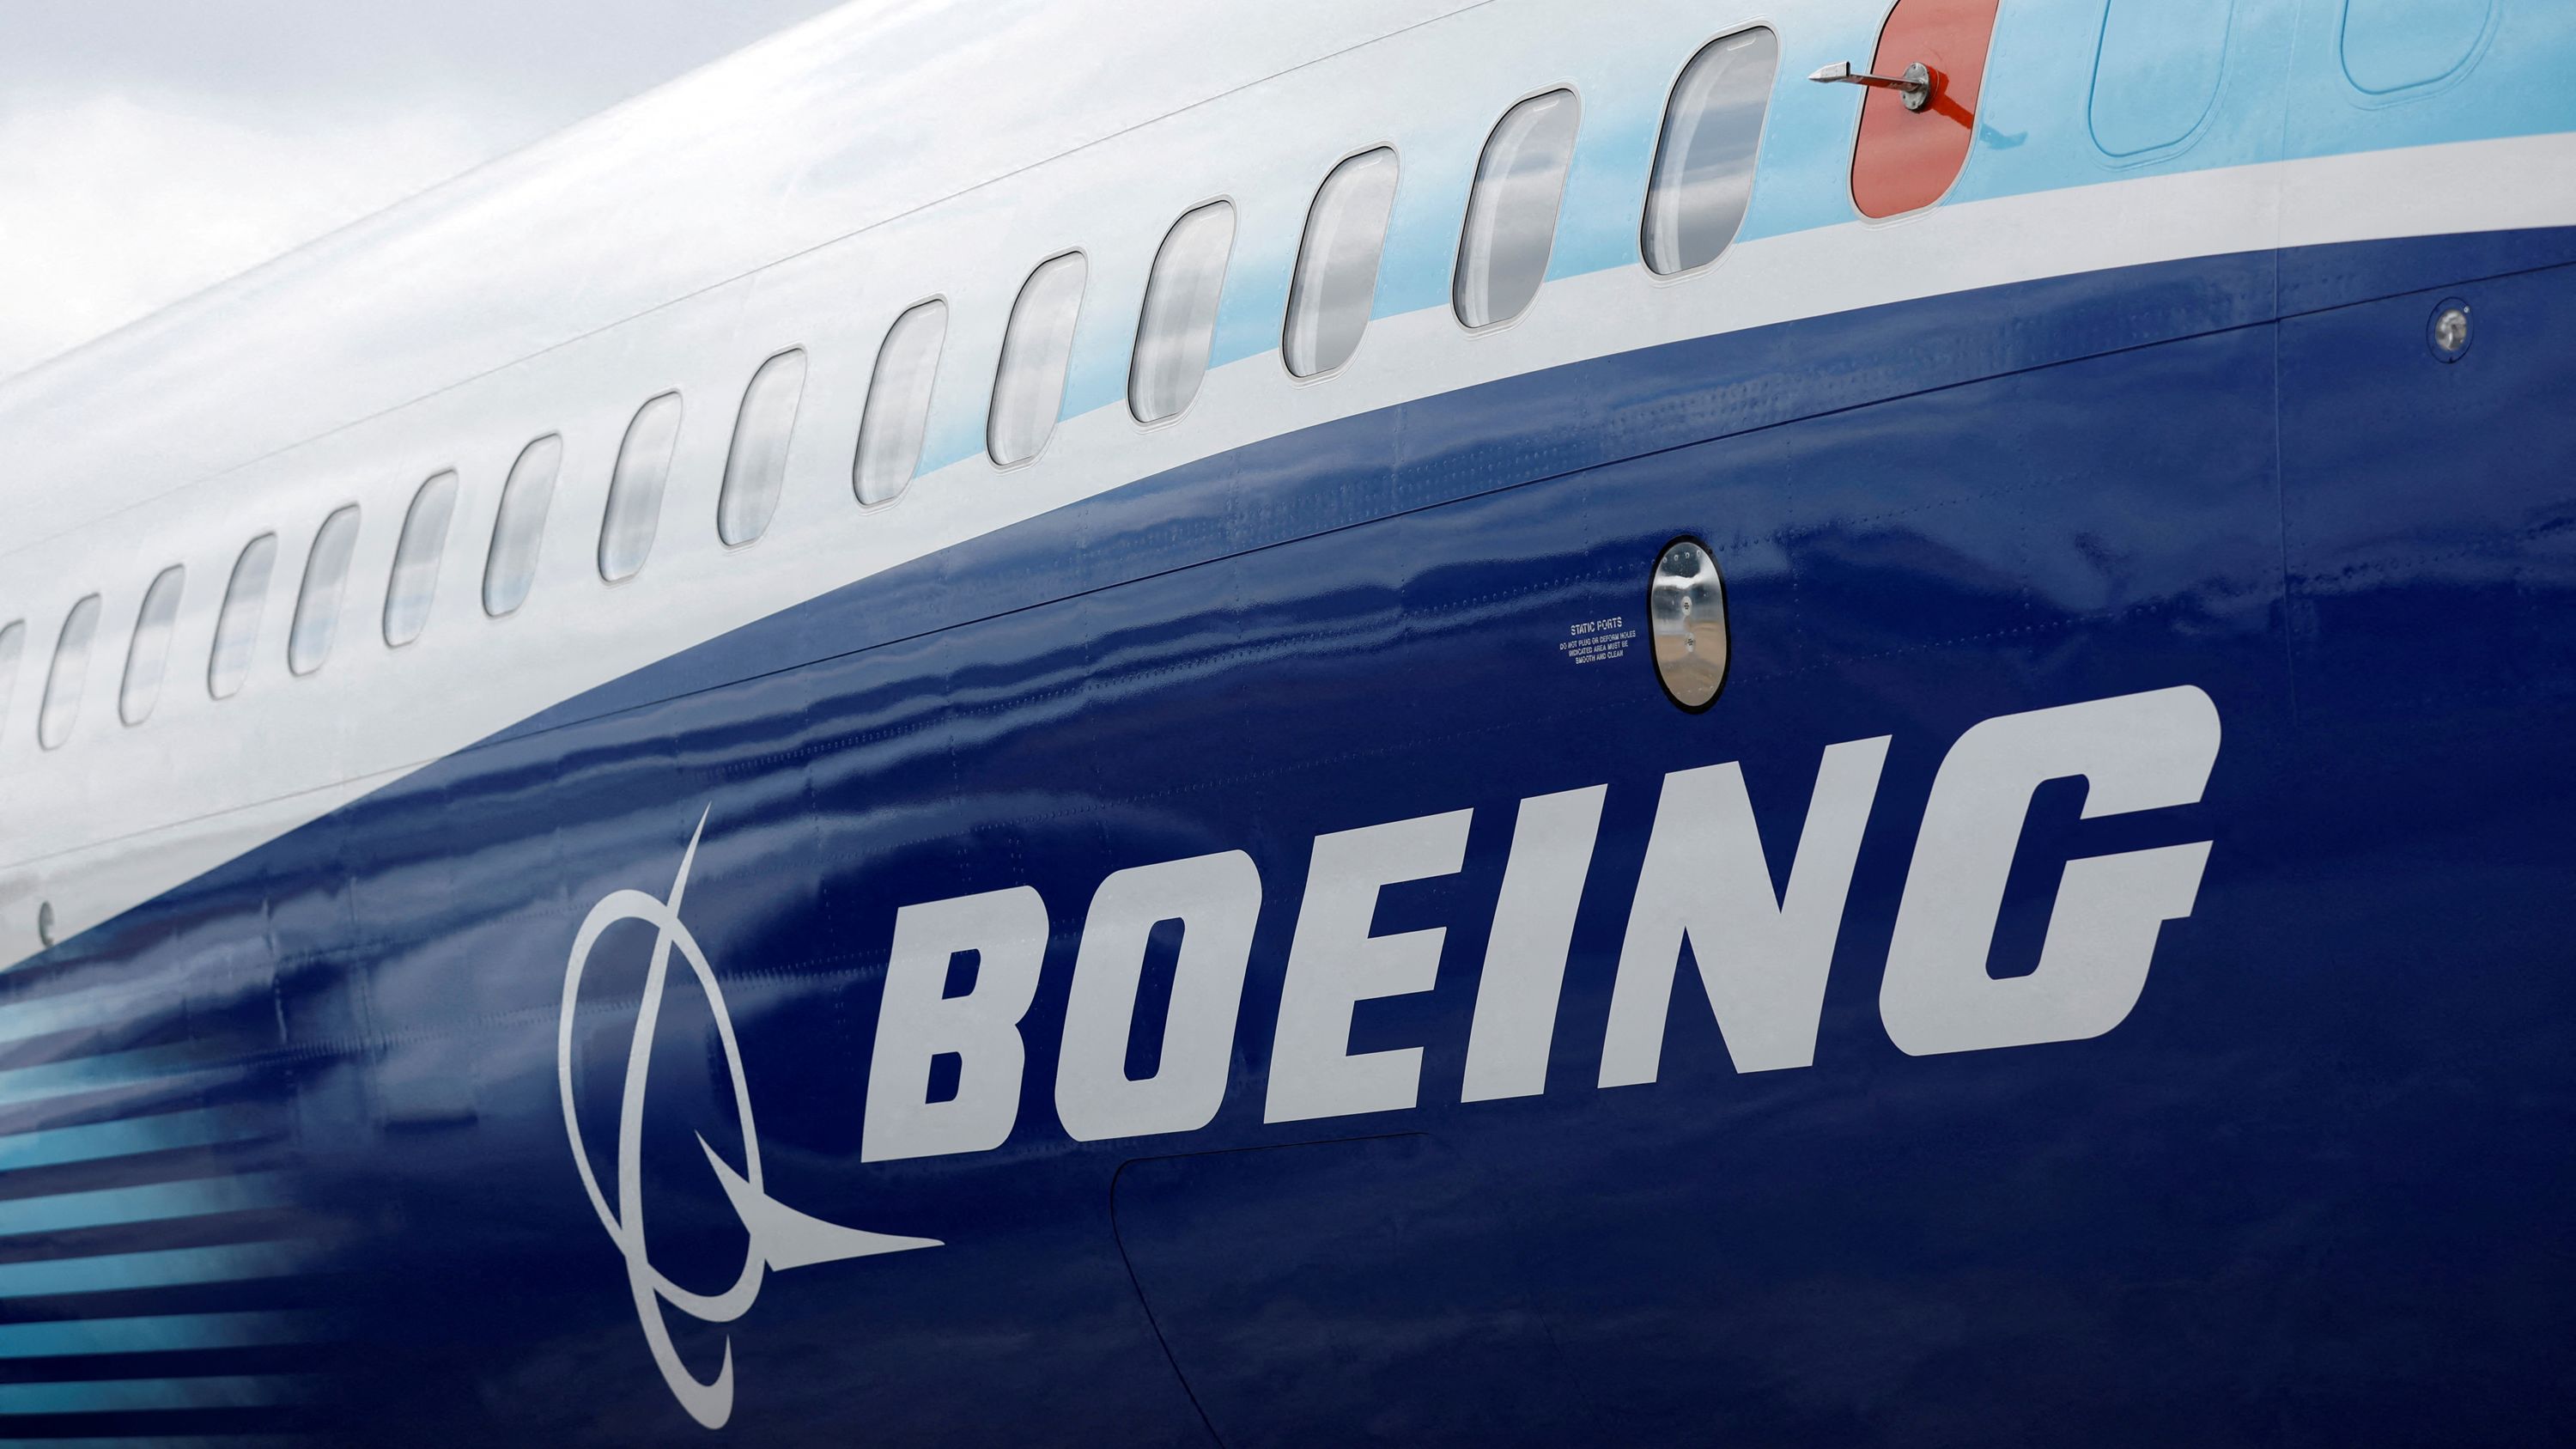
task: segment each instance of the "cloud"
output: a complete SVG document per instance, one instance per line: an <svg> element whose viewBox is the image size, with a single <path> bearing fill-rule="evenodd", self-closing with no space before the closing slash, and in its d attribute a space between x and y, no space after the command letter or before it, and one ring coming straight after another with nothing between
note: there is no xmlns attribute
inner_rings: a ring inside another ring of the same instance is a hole
<svg viewBox="0 0 2576 1449"><path fill-rule="evenodd" d="M521 0L256 0L179 4L167 0L4 0L6 40L0 44L0 378L4 378L823 9L834 0L598 0L530 7Z"/></svg>
<svg viewBox="0 0 2576 1449"><path fill-rule="evenodd" d="M518 128L469 111L420 111L300 128L187 111L110 92L0 114L0 360L0 377L18 371L446 179L522 139Z"/></svg>

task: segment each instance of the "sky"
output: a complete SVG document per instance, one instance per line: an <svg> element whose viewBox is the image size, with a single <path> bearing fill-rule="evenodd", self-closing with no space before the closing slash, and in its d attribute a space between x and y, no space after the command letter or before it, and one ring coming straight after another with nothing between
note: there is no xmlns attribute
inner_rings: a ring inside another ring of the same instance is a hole
<svg viewBox="0 0 2576 1449"><path fill-rule="evenodd" d="M0 0L0 377L8 376L828 8L840 0Z"/></svg>

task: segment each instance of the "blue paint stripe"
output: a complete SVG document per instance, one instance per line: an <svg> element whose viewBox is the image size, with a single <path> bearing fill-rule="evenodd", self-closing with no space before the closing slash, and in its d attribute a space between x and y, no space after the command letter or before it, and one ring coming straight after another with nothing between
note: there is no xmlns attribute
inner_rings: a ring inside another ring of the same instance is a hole
<svg viewBox="0 0 2576 1449"><path fill-rule="evenodd" d="M72 1094L161 1080L200 1066L201 1050L187 1046L165 1046L101 1054L0 1071L0 1108Z"/></svg>
<svg viewBox="0 0 2576 1449"><path fill-rule="evenodd" d="M292 1275L305 1270L313 1255L307 1246L289 1243L246 1243L0 1264L0 1299L95 1293L235 1281Z"/></svg>
<svg viewBox="0 0 2576 1449"><path fill-rule="evenodd" d="M310 1342L317 1336L315 1320L311 1314L284 1312L236 1312L6 1324L0 1324L0 1358L18 1359L271 1346Z"/></svg>
<svg viewBox="0 0 2576 1449"><path fill-rule="evenodd" d="M266 1407L309 1401L314 1396L315 1380L300 1376L211 1376L207 1377L24 1384L0 1384L0 1415L107 1413Z"/></svg>
<svg viewBox="0 0 2576 1449"><path fill-rule="evenodd" d="M183 1148L242 1141L261 1135L261 1127L251 1116L238 1110L204 1109L26 1132L0 1137L0 1172L108 1159Z"/></svg>
<svg viewBox="0 0 2576 1449"><path fill-rule="evenodd" d="M0 1201L0 1236L157 1221L281 1206L286 1202L279 1179L270 1174L250 1174Z"/></svg>
<svg viewBox="0 0 2576 1449"><path fill-rule="evenodd" d="M302 1449L316 1442L310 1438L269 1435L236 1436L216 1435L212 1436L10 1439L4 1441L13 1449Z"/></svg>
<svg viewBox="0 0 2576 1449"><path fill-rule="evenodd" d="M84 1027L92 1027L152 1009L157 999L149 992L125 989L101 989L0 1004L0 1043L31 1039Z"/></svg>

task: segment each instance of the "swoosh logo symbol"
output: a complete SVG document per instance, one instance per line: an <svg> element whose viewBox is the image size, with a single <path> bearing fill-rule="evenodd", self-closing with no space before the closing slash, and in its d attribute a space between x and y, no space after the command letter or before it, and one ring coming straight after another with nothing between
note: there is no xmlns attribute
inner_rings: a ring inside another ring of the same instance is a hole
<svg viewBox="0 0 2576 1449"><path fill-rule="evenodd" d="M702 948L680 918L681 905L707 815L702 812L667 899L632 889L613 892L595 904L575 937L568 959L558 1032L558 1079L567 1135L580 1178L599 1220L623 1256L634 1302L651 1354L678 1402L698 1423L713 1430L729 1422L735 1400L730 1338L714 1379L700 1382L682 1363L670 1334L664 1306L707 1323L730 1323L742 1317L755 1302L767 1272L941 1245L937 1240L865 1232L812 1217L772 1199L764 1188L761 1152L739 1046L717 979ZM738 1173L701 1137L698 1143L749 1237L744 1265L732 1287L711 1296L682 1288L652 1266L647 1249L642 1207L640 1150L652 1043L675 950L693 972L711 1010L728 1071L743 1145L744 1169ZM651 924L658 931L632 1037L621 1095L615 1158L616 1206L602 1192L584 1140L575 1106L573 1055L576 1005L584 972L599 939L612 926L631 919Z"/></svg>

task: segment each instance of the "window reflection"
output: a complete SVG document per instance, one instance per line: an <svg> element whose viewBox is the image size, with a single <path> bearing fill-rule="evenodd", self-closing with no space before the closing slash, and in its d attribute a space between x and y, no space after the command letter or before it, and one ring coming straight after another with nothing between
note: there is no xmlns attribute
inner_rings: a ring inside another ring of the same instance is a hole
<svg viewBox="0 0 2576 1449"><path fill-rule="evenodd" d="M946 328L947 306L933 299L914 306L895 321L882 344L865 403L854 473L854 490L863 507L891 502L907 488L919 465Z"/></svg>
<svg viewBox="0 0 2576 1449"><path fill-rule="evenodd" d="M119 715L125 725L141 725L156 705L166 665L170 637L182 595L185 569L174 564L161 571L150 584L138 613L119 690Z"/></svg>
<svg viewBox="0 0 2576 1449"><path fill-rule="evenodd" d="M760 367L745 391L729 453L719 503L718 529L721 541L730 547L748 543L765 533L780 499L786 474L789 448L806 372L805 353L796 349L771 358Z"/></svg>
<svg viewBox="0 0 2576 1449"><path fill-rule="evenodd" d="M671 391L652 398L641 407L629 425L616 460L598 546L598 570L604 581L615 582L634 576L644 564L656 535L660 508L678 438L682 412L680 394Z"/></svg>
<svg viewBox="0 0 2576 1449"><path fill-rule="evenodd" d="M1326 179L1311 206L1294 273L1282 354L1289 371L1300 378L1339 369L1355 353L1369 319L1399 172L1395 151L1381 148L1346 159Z"/></svg>
<svg viewBox="0 0 2576 1449"><path fill-rule="evenodd" d="M1044 446L1060 414L1078 317L1087 276L1087 264L1081 253L1070 253L1042 263L1029 277L1012 309L996 378L988 425L988 450L994 462L1006 466L1032 459Z"/></svg>
<svg viewBox="0 0 2576 1449"><path fill-rule="evenodd" d="M1667 276L1711 264L1735 240L1749 204L1758 147L1777 64L1777 39L1768 28L1756 28L1714 41L1693 58L1676 84L1665 117L1651 179L1642 235L1644 255L1651 270Z"/></svg>
<svg viewBox="0 0 2576 1449"><path fill-rule="evenodd" d="M316 672L327 659L333 645L345 584L358 533L359 512L356 505L344 505L325 519L309 552L291 626L287 653L290 670L300 676Z"/></svg>
<svg viewBox="0 0 2576 1449"><path fill-rule="evenodd" d="M58 748L66 739L78 715L84 689L90 651L101 610L101 597L93 593L76 602L65 620L51 664L39 716L39 742L44 749Z"/></svg>
<svg viewBox="0 0 2576 1449"><path fill-rule="evenodd" d="M406 515L389 580L382 622L384 640L391 647L413 642L426 627L459 487L456 473L447 470L428 479L418 489Z"/></svg>
<svg viewBox="0 0 2576 1449"><path fill-rule="evenodd" d="M1221 294L1236 227L1235 210L1230 203L1218 202L1189 211L1177 221L1159 249L1150 276L1131 367L1130 409L1140 422L1154 422L1177 415L1193 400L1208 368Z"/></svg>
<svg viewBox="0 0 2576 1449"><path fill-rule="evenodd" d="M1529 306L1544 279L1579 125L1580 105L1572 92L1560 90L1519 103L1498 123L1480 158L1461 241L1453 288L1455 312L1466 327L1483 327L1515 318Z"/></svg>
<svg viewBox="0 0 2576 1449"><path fill-rule="evenodd" d="M493 617L507 616L523 605L532 585L538 561L540 543L563 454L562 438L551 434L529 443L514 463L505 484L488 553L482 593L484 610Z"/></svg>
<svg viewBox="0 0 2576 1449"><path fill-rule="evenodd" d="M260 628L278 543L274 534L262 534L245 545L230 575L209 660L208 683L210 697L224 700L238 692L247 676Z"/></svg>

